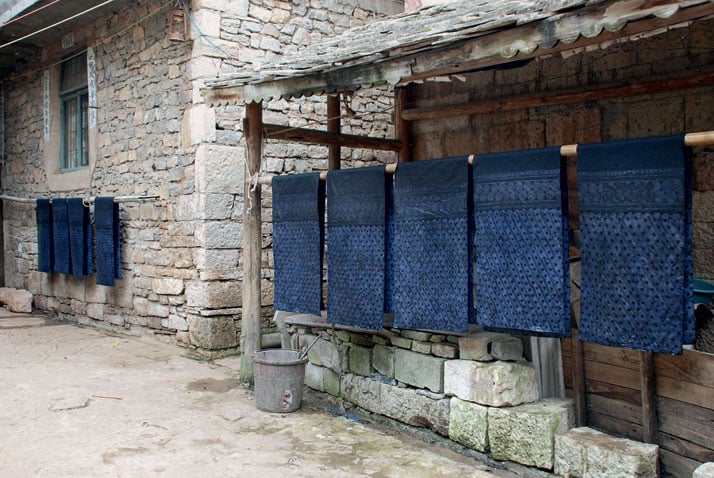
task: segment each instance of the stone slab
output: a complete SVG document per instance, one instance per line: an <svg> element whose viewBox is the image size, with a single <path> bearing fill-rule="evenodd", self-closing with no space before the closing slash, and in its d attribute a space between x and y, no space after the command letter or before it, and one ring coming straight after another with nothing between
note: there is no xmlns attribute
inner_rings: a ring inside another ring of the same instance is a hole
<svg viewBox="0 0 714 478"><path fill-rule="evenodd" d="M426 355L398 348L394 350L395 366L395 378L399 381L420 388L426 388L434 392L441 393L444 389L444 365L445 359Z"/></svg>
<svg viewBox="0 0 714 478"><path fill-rule="evenodd" d="M394 377L394 350L390 347L382 345L375 345L373 352L373 368L379 373L385 376L392 378Z"/></svg>
<svg viewBox="0 0 714 478"><path fill-rule="evenodd" d="M571 429L565 434L556 436L555 442L554 469L555 474L566 477L618 478L637 477L656 477L658 466L658 446L616 437L585 427Z"/></svg>
<svg viewBox="0 0 714 478"><path fill-rule="evenodd" d="M534 367L529 362L480 362L468 360L449 360L444 365L444 392L470 402L496 407L513 406L536 401L539 397L539 391Z"/></svg>
<svg viewBox="0 0 714 478"><path fill-rule="evenodd" d="M9 311L19 313L28 313L32 312L32 307L33 297L32 293L26 290L4 287L0 287L0 303L6 307Z"/></svg>
<svg viewBox="0 0 714 478"><path fill-rule="evenodd" d="M469 448L483 452L487 452L489 448L488 435L488 407L464 401L454 396L450 401L449 422L449 438Z"/></svg>
<svg viewBox="0 0 714 478"><path fill-rule="evenodd" d="M519 339L506 334L484 331L480 331L458 339L460 355L461 359L481 361L504 360L520 360L523 355L523 348L522 343Z"/></svg>
<svg viewBox="0 0 714 478"><path fill-rule="evenodd" d="M537 402L508 408L490 408L488 415L488 438L492 456L499 460L506 460L550 470L554 467L555 439L556 435L565 433L574 425L574 411L572 399L546 399Z"/></svg>
<svg viewBox="0 0 714 478"><path fill-rule="evenodd" d="M692 478L714 478L714 462L707 462L709 463L704 463L697 468L693 473Z"/></svg>
<svg viewBox="0 0 714 478"><path fill-rule="evenodd" d="M349 366L350 372L365 376L369 376L372 372L372 350L371 348L354 345L349 346Z"/></svg>

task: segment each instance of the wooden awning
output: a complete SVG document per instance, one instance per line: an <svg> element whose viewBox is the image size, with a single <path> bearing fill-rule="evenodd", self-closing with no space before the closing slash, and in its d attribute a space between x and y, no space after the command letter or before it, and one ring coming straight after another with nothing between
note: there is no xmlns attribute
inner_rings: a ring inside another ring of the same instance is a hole
<svg viewBox="0 0 714 478"><path fill-rule="evenodd" d="M466 0L443 5L438 5L394 16L346 31L340 35L282 57L274 63L261 65L259 69L234 74L208 81L203 93L207 102L213 104L244 103L357 90L361 88L387 84L398 85L441 76L454 75L511 62L648 33L665 31L714 14L714 0L652 0L601 1L571 0Z"/></svg>

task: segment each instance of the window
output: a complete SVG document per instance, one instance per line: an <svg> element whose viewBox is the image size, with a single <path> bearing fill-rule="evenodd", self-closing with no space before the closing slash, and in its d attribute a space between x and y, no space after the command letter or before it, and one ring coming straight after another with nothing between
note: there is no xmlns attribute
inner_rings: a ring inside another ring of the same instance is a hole
<svg viewBox="0 0 714 478"><path fill-rule="evenodd" d="M70 171L85 167L89 165L88 142L88 116L87 57L86 52L64 61L61 65L60 80L61 123L61 171Z"/></svg>

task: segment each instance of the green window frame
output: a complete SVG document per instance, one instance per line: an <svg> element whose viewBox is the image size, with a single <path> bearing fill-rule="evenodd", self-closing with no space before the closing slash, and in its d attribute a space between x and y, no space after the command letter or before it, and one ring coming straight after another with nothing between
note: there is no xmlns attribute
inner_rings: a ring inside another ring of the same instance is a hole
<svg viewBox="0 0 714 478"><path fill-rule="evenodd" d="M87 167L89 163L88 142L88 117L87 58L86 53L81 53L61 63L60 87L61 119L61 148L60 169L63 173Z"/></svg>

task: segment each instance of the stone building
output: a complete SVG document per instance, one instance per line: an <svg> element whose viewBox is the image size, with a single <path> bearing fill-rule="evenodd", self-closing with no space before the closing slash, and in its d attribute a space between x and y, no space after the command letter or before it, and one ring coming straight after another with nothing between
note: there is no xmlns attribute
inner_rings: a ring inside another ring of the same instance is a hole
<svg viewBox="0 0 714 478"><path fill-rule="evenodd" d="M68 1L57 2L16 0L2 3L0 34L3 124L2 195L25 199L108 196L153 196L157 198L120 203L122 277L113 288L97 285L93 276L82 280L62 274L38 272L34 202L3 201L4 250L3 267L5 286L32 291L35 308L80 323L133 335L149 334L175 338L179 343L206 351L235 351L241 316L241 252L243 185L242 107L208 108L199 91L207 78L254 67L353 26L403 10L403 3L395 0L346 1L196 0L187 3L161 0ZM276 148L266 160L270 171L326 169L326 153L319 148ZM297 107L277 100L268 107L276 113L299 113L298 124L324 111L325 102L305 100ZM353 122L353 130L382 136L390 134L384 115ZM356 97L350 108L388 108L390 101L375 93L369 103ZM271 292L267 281L263 301L270 316ZM349 159L366 162L376 158L357 153Z"/></svg>

